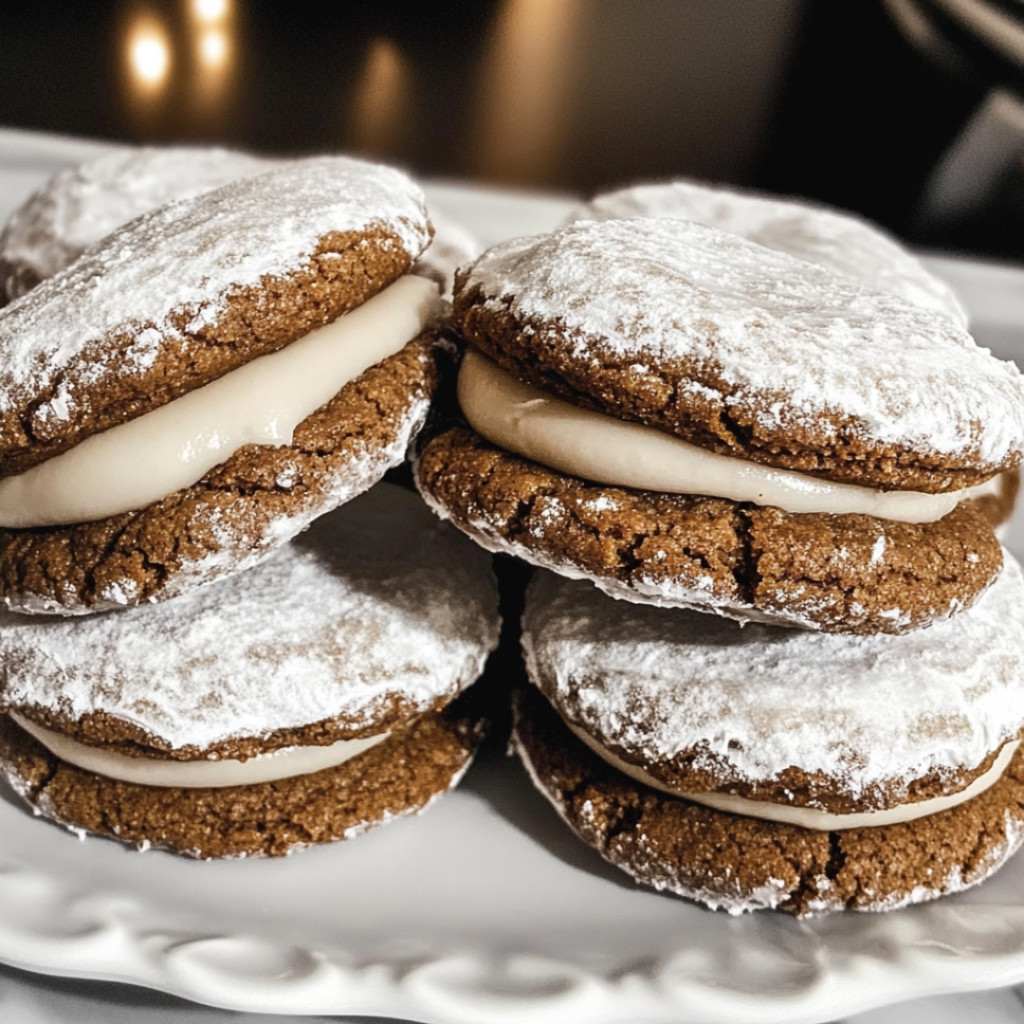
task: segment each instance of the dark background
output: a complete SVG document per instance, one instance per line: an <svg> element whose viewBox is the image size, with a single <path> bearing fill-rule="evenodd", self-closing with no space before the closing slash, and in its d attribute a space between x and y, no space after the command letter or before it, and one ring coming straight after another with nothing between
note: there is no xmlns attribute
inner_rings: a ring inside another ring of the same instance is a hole
<svg viewBox="0 0 1024 1024"><path fill-rule="evenodd" d="M994 85L1016 85L1013 71L993 61L971 39L959 38L962 61L936 61L908 41L880 0L424 0L413 3L361 0L315 8L308 3L234 0L223 14L201 16L201 0L38 0L30 4L5 6L0 24L0 124L121 140L219 142L266 152L350 149L401 163L420 175L481 180L507 185L585 193L640 178L685 175L808 197L858 211L916 242L1011 259L1024 259L1024 176L1019 158L961 221L928 223L919 213L931 172ZM171 61L164 80L147 94L130 72L129 47L140 24L159 29ZM213 26L227 43L222 65L211 72L197 55L203 31Z"/></svg>

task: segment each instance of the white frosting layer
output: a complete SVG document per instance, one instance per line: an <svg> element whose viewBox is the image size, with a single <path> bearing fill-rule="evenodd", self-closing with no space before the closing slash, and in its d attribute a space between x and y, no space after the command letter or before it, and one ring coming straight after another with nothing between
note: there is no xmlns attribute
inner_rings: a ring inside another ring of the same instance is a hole
<svg viewBox="0 0 1024 1024"><path fill-rule="evenodd" d="M194 483L244 445L288 445L298 424L369 367L401 350L438 312L440 304L436 283L421 277L405 276L354 310L275 353L259 357L212 382L146 414L84 440L70 450L16 476L0 480L0 527L24 528L90 521L146 506Z"/></svg>
<svg viewBox="0 0 1024 1024"><path fill-rule="evenodd" d="M890 825L915 820L955 807L984 792L999 780L1020 744L1016 741L1006 744L999 753L990 769L975 778L967 787L956 793L879 810L836 814L809 807L780 804L716 792L693 792L669 786L642 768L624 761L580 728L567 722L569 729L598 756L617 769L637 781L664 792L720 811L757 819L799 826L810 830L827 831Z"/></svg>
<svg viewBox="0 0 1024 1024"><path fill-rule="evenodd" d="M476 679L498 638L497 593L487 554L451 527L438 522L415 493L383 483L326 516L257 567L167 602L77 619L38 618L0 611L0 708L38 718L33 709L47 709L70 721L98 712L131 724L160 746L205 750L217 744L336 719L351 722L353 731L382 731L374 727L395 706L413 717L434 710Z"/></svg>
<svg viewBox="0 0 1024 1024"><path fill-rule="evenodd" d="M695 756L694 770L708 769L724 789L735 783L773 783L792 768L827 778L831 793L846 796L867 808L883 808L908 802L910 783L933 773L955 779L1019 736L1024 722L1024 579L1017 561L1007 552L1002 573L974 605L926 629L898 635L852 636L783 629L752 622L742 626L717 616L610 601L590 585L539 572L529 587L523 622L523 647L527 670L564 715L600 741L645 767Z"/></svg>
<svg viewBox="0 0 1024 1024"><path fill-rule="evenodd" d="M113 751L87 745L30 721L18 714L11 714L14 720L52 753L63 761L103 776L131 783L159 787L188 788L215 788L263 783L312 773L340 765L388 738L386 733L365 738L339 741L325 746L293 746L255 756L244 761L231 759L192 761L160 760L130 757Z"/></svg>
<svg viewBox="0 0 1024 1024"><path fill-rule="evenodd" d="M799 438L816 448L860 442L962 460L981 472L998 472L1024 451L1024 381L1015 366L991 358L952 317L864 287L859 281L711 227L675 219L636 218L627 220L580 221L547 235L506 241L486 251L468 271L461 293L479 290L487 310L528 326L520 336L524 359L557 351L559 373L581 392L619 385L685 407L689 401L705 402L741 423L750 422L765 444L790 445Z"/></svg>
<svg viewBox="0 0 1024 1024"><path fill-rule="evenodd" d="M464 416L477 432L499 446L573 476L608 484L655 491L713 496L779 508L792 513L856 513L918 524L938 520L955 507L964 493L932 494L904 491L883 492L854 485L833 482L709 452L657 429L574 406L516 379L480 353L470 349L463 359L458 380L458 396Z"/></svg>

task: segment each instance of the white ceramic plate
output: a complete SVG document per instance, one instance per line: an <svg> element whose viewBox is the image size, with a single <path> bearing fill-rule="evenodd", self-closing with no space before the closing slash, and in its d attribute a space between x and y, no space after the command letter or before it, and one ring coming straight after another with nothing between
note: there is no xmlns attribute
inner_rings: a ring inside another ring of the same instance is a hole
<svg viewBox="0 0 1024 1024"><path fill-rule="evenodd" d="M350 843L310 850L283 861L192 862L156 852L140 854L105 840L77 837L32 817L7 793L0 790L0 962L50 974L138 983L206 1004L263 1013L380 1015L443 1024L634 1024L815 1022L917 996L982 989L1024 981L1024 856L991 881L955 898L886 915L844 915L801 921L770 912L739 918L710 913L682 900L639 889L572 837L515 763L491 750L472 770L461 788L420 818L401 820ZM981 341L1024 360L1024 270L938 258L933 266L961 288ZM560 220L570 203L560 199L438 183L429 190L437 206L490 242L513 232L541 230ZM82 153L73 145L0 130L0 217L47 173ZM1024 555L1024 517L1018 517L1010 531L1009 546Z"/></svg>

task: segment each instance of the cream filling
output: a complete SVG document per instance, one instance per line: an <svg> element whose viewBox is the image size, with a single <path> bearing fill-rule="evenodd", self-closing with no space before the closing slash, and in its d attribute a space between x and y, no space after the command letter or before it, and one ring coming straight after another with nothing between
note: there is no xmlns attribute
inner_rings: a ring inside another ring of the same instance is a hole
<svg viewBox="0 0 1024 1024"><path fill-rule="evenodd" d="M106 777L140 785L170 788L218 788L269 782L312 773L341 765L387 738L387 733L360 739L342 740L326 746L293 746L254 756L244 761L236 760L173 761L131 757L112 751L83 744L67 736L41 726L13 712L10 717L53 754L64 762Z"/></svg>
<svg viewBox="0 0 1024 1024"><path fill-rule="evenodd" d="M88 438L71 449L19 475L0 480L0 527L25 528L91 521L146 506L194 483L240 448L249 444L280 446L290 444L297 425L368 368L399 351L439 313L440 301L435 282L407 274L349 313L272 354L259 357L216 380L142 416Z"/></svg>
<svg viewBox="0 0 1024 1024"><path fill-rule="evenodd" d="M963 491L937 495L905 491L884 492L851 484L837 483L709 452L654 428L573 406L519 381L477 351L469 350L464 357L458 379L458 395L462 411L472 428L496 445L567 474L602 483L652 491L711 496L781 508L790 513L858 513L890 520L917 523L937 521L954 508L963 497Z"/></svg>
<svg viewBox="0 0 1024 1024"><path fill-rule="evenodd" d="M671 795L721 811L746 817L794 825L817 831L832 831L897 824L932 815L959 805L984 792L999 780L1020 744L1016 741L1005 744L988 771L977 777L964 789L954 794L902 805L882 810L836 814L809 807L802 807L749 799L730 794L701 792L694 793L676 789L655 778L643 769L624 761L584 731L571 723L566 722L573 734L610 765L637 781Z"/></svg>

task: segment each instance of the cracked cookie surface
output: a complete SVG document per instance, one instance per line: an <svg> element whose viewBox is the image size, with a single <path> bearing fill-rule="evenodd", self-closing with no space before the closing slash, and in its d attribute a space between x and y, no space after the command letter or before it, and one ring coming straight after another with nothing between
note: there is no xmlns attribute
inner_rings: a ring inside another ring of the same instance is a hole
<svg viewBox="0 0 1024 1024"><path fill-rule="evenodd" d="M740 618L755 618L829 632L896 633L925 626L970 605L994 580L1002 564L1001 548L983 514L965 502L934 524L905 524L860 515L794 514L721 499L662 494L596 484L570 477L497 448L466 427L455 426L428 440L418 458L417 483L429 504L487 548L512 554L567 576L588 578L610 595L663 606L688 607Z"/></svg>
<svg viewBox="0 0 1024 1024"><path fill-rule="evenodd" d="M86 249L132 219L170 201L203 193L235 179L256 174L273 167L271 160L215 147L159 147L120 148L57 173L12 213L0 233L0 305L20 297L41 282L71 264Z"/></svg>
<svg viewBox="0 0 1024 1024"><path fill-rule="evenodd" d="M977 784L1024 731L1024 574L1009 554L999 578L971 609L929 628L896 636L839 636L754 623L739 624L718 616L611 601L590 585L542 571L535 573L526 592L521 644L528 678L541 690L569 726L595 741L618 769L641 771L644 781L678 794L723 794L833 814L892 811L929 800L952 798Z"/></svg>
<svg viewBox="0 0 1024 1024"><path fill-rule="evenodd" d="M823 832L716 811L660 792L635 781L606 764L572 734L542 696L532 689L517 694L514 744L536 784L576 834L606 859L644 884L735 913L768 908L803 914L845 909L879 911L933 899L980 883L1004 863L1024 839L1024 754L1019 749L1001 779L983 793L950 810L903 824Z"/></svg>

